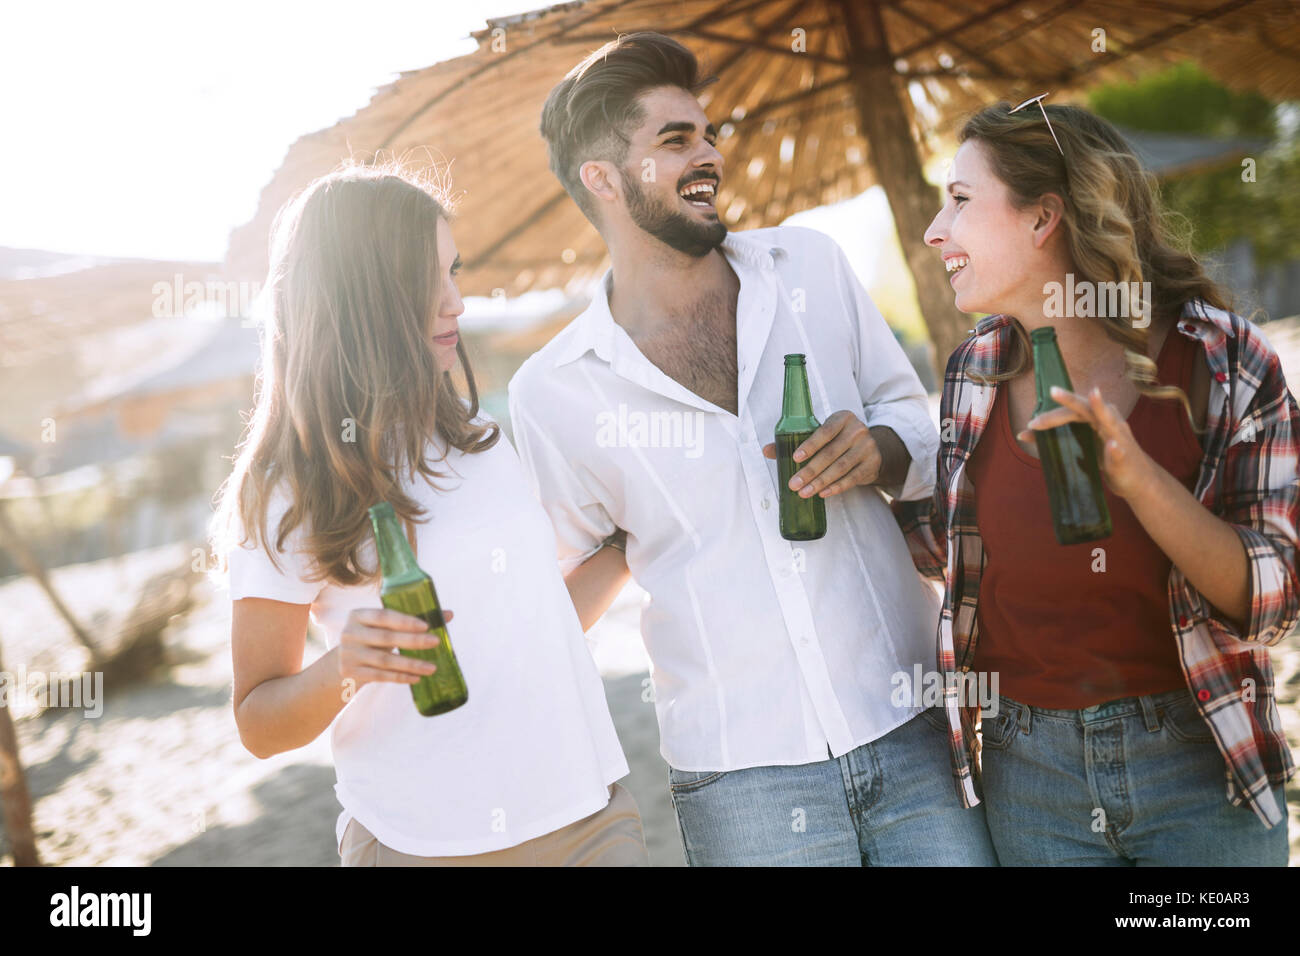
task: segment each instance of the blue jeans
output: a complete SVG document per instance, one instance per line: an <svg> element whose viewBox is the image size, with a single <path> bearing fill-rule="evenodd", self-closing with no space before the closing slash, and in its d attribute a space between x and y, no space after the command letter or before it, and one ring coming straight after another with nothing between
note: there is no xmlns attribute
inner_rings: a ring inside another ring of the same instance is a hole
<svg viewBox="0 0 1300 956"><path fill-rule="evenodd" d="M946 732L922 714L883 736L840 757L804 765L764 766L728 771L670 771L671 794L688 863L693 866L740 865L874 865L997 865L981 807L963 809L953 783Z"/></svg>
<svg viewBox="0 0 1300 956"><path fill-rule="evenodd" d="M1235 807L1226 800L1226 764L1188 691L1180 690L1154 695L1124 698L1076 711L1034 708L1000 696L998 715L984 718L982 780L989 828L1001 865L1147 866L1216 865L1229 866L1288 865L1288 842L1285 822L1269 830L1248 806ZM1285 809L1282 785L1273 794Z"/></svg>

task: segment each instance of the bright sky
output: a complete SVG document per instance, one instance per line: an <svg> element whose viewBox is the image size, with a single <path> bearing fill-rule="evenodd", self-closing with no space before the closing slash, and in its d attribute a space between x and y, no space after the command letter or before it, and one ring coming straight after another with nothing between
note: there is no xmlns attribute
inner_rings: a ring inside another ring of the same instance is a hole
<svg viewBox="0 0 1300 956"><path fill-rule="evenodd" d="M366 104L374 90L401 72L473 51L469 31L483 27L486 19L546 6L545 0L389 0L307 2L279 0L37 0L5 2L0 47L0 245L82 253L172 259L218 260L224 256L229 230L252 217L260 191L297 137L328 126Z"/></svg>
<svg viewBox="0 0 1300 956"><path fill-rule="evenodd" d="M323 0L166 0L42 0L8 5L0 38L0 245L84 254L215 261L224 257L229 231L252 218L259 195L294 140L356 111L400 71L416 69L474 50L469 34L487 20L545 6L547 0ZM800 222L836 235L868 284L879 243L883 197L875 190L839 206L800 215Z"/></svg>

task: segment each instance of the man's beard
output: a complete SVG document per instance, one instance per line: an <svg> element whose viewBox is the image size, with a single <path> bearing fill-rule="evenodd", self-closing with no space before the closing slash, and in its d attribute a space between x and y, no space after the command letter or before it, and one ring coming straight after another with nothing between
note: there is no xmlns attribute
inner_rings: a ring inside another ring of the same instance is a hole
<svg viewBox="0 0 1300 956"><path fill-rule="evenodd" d="M658 202L642 189L635 175L625 174L629 214L636 225L675 250L697 258L708 254L722 242L727 233L727 227L719 220L712 223L700 223L683 213Z"/></svg>

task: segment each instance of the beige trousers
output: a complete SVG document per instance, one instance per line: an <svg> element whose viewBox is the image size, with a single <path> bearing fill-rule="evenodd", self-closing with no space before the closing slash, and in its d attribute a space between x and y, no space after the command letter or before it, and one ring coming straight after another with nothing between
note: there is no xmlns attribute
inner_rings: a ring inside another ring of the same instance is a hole
<svg viewBox="0 0 1300 956"><path fill-rule="evenodd" d="M630 791L618 783L611 785L611 798L607 806L587 817L554 831L506 849L467 856L423 857L401 853L382 844L354 818L347 824L340 849L343 866L649 866L638 807Z"/></svg>

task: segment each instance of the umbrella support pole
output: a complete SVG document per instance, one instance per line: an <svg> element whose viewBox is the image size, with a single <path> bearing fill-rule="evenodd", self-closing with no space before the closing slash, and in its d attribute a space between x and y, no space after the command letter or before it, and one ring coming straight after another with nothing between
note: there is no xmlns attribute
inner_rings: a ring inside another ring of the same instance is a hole
<svg viewBox="0 0 1300 956"><path fill-rule="evenodd" d="M915 284L917 297L933 346L937 381L941 382L948 355L964 340L974 321L954 307L953 293L939 256L922 241L924 232L941 206L941 195L924 177L920 156L903 99L907 92L894 75L892 58L885 39L878 3L841 0L847 27L852 61L850 71L858 112L877 180L886 192L902 250Z"/></svg>
<svg viewBox="0 0 1300 956"><path fill-rule="evenodd" d="M19 756L16 730L7 701L0 701L0 807L3 811L3 820L15 866L35 866L40 864L32 823L30 795ZM0 661L0 671L4 667Z"/></svg>

